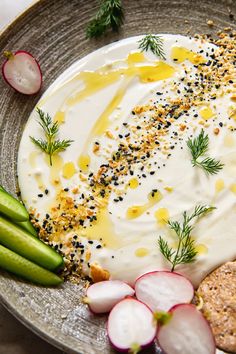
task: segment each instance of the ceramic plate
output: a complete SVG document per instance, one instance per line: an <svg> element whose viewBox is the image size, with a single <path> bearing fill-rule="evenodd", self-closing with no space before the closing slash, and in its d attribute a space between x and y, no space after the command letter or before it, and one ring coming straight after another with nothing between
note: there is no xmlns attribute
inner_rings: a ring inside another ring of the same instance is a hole
<svg viewBox="0 0 236 354"><path fill-rule="evenodd" d="M74 62L96 49L104 45L120 39L149 32L160 33L169 33L189 35L196 33L210 33L229 26L235 27L235 23L230 20L229 13L236 15L236 2L232 0L225 1L221 0L158 0L129 0L123 1L125 12L125 21L120 33L112 33L98 40L88 40L85 36L86 24L96 11L98 1L66 0L42 0L37 3L21 16L0 35L0 51L23 49L32 53L39 60L44 76L43 90L36 96L29 97L18 94L11 89L0 79L0 181L10 192L15 193L17 183L16 165L18 146L24 126L31 111L43 92L60 74ZM96 354L112 353L105 334L105 324L106 318L92 316L81 302L81 297L83 293L83 284L75 285L68 282L58 289L47 289L22 282L13 277L1 272L0 277L0 297L4 305L21 321L32 330L55 346L69 353ZM212 30L207 24L208 19L214 20L215 25ZM158 348L153 347L147 353L158 353Z"/></svg>

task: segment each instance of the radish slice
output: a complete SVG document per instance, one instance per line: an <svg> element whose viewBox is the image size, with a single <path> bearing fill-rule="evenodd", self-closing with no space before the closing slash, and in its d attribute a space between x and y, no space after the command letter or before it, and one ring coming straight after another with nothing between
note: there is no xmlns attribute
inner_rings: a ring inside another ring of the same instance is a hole
<svg viewBox="0 0 236 354"><path fill-rule="evenodd" d="M156 333L156 325L153 319L153 314L147 306L141 302L133 298L128 298L121 301L114 307L110 313L108 320L108 335L111 343L117 350L122 351L128 351L137 353L141 349L150 345L154 340Z"/></svg>
<svg viewBox="0 0 236 354"><path fill-rule="evenodd" d="M105 313L110 311L116 304L127 296L134 296L134 290L127 284L121 281L117 280L109 280L107 281L102 281L94 284L90 286L87 290L86 297L83 301L88 304L92 312L97 313Z"/></svg>
<svg viewBox="0 0 236 354"><path fill-rule="evenodd" d="M138 278L135 283L135 290L137 299L143 302L150 307L152 311L167 311L173 306L180 303L187 303L191 302L194 294L194 290L192 285L188 279L177 273L166 271L156 271L147 273Z"/></svg>
<svg viewBox="0 0 236 354"><path fill-rule="evenodd" d="M171 316L170 320L159 328L157 335L157 337L159 344L166 354L214 354L216 350L214 338L212 332L208 323L199 310L197 310L195 306L191 304L181 304L173 307L169 312Z"/></svg>
<svg viewBox="0 0 236 354"><path fill-rule="evenodd" d="M41 70L39 64L35 58L29 53L25 51L18 51L14 53L8 52L4 53L7 58L2 67L2 71L3 77L8 84L17 91L24 94L31 95L36 93L40 90L42 83L42 75Z"/></svg>

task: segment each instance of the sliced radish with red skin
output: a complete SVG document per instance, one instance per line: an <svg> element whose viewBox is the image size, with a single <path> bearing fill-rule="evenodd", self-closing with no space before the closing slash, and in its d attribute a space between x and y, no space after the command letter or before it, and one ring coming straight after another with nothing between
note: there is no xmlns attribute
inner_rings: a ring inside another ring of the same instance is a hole
<svg viewBox="0 0 236 354"><path fill-rule="evenodd" d="M173 306L180 303L190 303L194 295L194 289L191 283L188 279L181 275L177 273L168 271L156 271L147 273L138 278L135 283L135 291L137 299L143 302L150 307L152 311L167 311Z"/></svg>
<svg viewBox="0 0 236 354"><path fill-rule="evenodd" d="M158 328L157 338L160 346L166 354L214 354L216 350L214 338L212 332L208 323L199 310L192 304L181 304L173 307L168 313L172 315L168 322Z"/></svg>
<svg viewBox="0 0 236 354"><path fill-rule="evenodd" d="M2 72L4 80L13 88L17 91L24 94L29 95L35 94L40 90L42 83L42 75L41 70L39 64L35 58L28 52L24 51L18 51L14 53L8 52L4 53L7 59L3 64L2 68Z"/></svg>
<svg viewBox="0 0 236 354"><path fill-rule="evenodd" d="M93 284L87 289L85 301L84 302L88 304L92 312L97 313L105 313L110 311L116 304L127 296L134 296L134 290L129 285L124 282L117 280L109 280L107 281L103 281Z"/></svg>
<svg viewBox="0 0 236 354"><path fill-rule="evenodd" d="M112 345L119 351L128 351L136 353L143 348L149 346L153 342L156 335L156 324L154 320L152 311L143 303L133 298L128 298L119 302L112 310L109 315L107 329L109 338Z"/></svg>

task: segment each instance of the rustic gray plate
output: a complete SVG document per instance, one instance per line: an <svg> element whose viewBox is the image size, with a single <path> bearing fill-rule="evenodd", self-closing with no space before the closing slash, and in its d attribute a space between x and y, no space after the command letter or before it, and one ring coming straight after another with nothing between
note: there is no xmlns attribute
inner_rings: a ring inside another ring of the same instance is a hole
<svg viewBox="0 0 236 354"><path fill-rule="evenodd" d="M0 37L0 51L24 49L33 53L40 62L44 78L43 91L67 68L75 61L98 48L119 39L148 32L167 33L193 34L197 32L210 33L211 31L206 22L209 18L215 22L214 31L230 26L235 28L235 23L230 13L236 17L236 0L225 1L221 0L129 0L123 1L125 12L125 22L120 33L108 35L99 40L86 40L85 35L86 24L96 10L98 1L72 0L42 0L34 5L13 23ZM29 328L54 345L69 353L94 354L101 354L112 353L105 334L105 318L92 316L80 302L83 291L83 285L74 285L68 282L56 289L47 289L22 282L1 271L0 278L0 297L4 305L20 320ZM14 92L0 79L0 182L8 190L15 194L17 180L16 175L16 165L18 146L25 123L42 92L35 96L27 97ZM154 347L147 353L157 353L158 349Z"/></svg>

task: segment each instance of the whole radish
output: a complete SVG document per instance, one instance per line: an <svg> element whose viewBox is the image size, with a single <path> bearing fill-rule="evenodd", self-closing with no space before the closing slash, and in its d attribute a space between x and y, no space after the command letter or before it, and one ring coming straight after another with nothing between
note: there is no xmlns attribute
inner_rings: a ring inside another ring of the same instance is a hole
<svg viewBox="0 0 236 354"><path fill-rule="evenodd" d="M35 58L28 52L20 50L14 53L10 52L4 52L6 59L2 66L2 74L5 81L13 88L17 91L24 94L29 95L35 94L40 90L42 83L42 73L39 64Z"/></svg>
<svg viewBox="0 0 236 354"><path fill-rule="evenodd" d="M149 346L154 340L156 333L156 324L153 318L153 313L146 305L139 301L133 298L126 298L118 303L112 310L109 315L107 329L109 338L112 345L119 351L124 351L132 353L136 353L142 349Z"/></svg>

